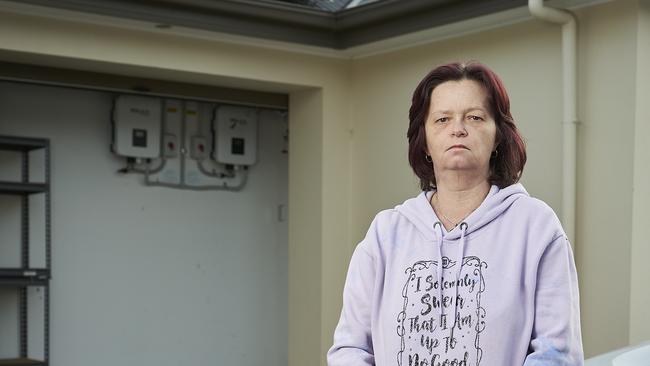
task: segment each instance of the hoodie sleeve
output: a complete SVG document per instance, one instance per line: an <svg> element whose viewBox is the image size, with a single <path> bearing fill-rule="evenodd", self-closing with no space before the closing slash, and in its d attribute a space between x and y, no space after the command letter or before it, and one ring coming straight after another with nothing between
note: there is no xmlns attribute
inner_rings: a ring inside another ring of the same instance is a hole
<svg viewBox="0 0 650 366"><path fill-rule="evenodd" d="M373 258L366 248L368 242L376 239L374 232L375 224L374 221L365 239L358 245L353 254L350 262L343 293L343 306L339 322L334 333L334 342L327 355L328 366L368 366L375 365L374 358L374 353L371 334L371 322L373 291L375 280L375 267Z"/></svg>
<svg viewBox="0 0 650 366"><path fill-rule="evenodd" d="M580 324L580 317L577 275L572 252L567 238L563 235L551 242L544 251L539 262L535 295L535 317L529 352L523 366L582 366L584 362Z"/></svg>

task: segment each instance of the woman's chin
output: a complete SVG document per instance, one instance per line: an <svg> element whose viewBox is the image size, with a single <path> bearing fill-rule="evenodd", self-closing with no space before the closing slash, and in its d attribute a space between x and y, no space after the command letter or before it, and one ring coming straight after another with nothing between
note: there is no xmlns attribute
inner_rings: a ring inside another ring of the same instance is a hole
<svg viewBox="0 0 650 366"><path fill-rule="evenodd" d="M458 159L458 160L448 162L448 163L444 165L445 170L452 171L478 171L480 170L480 166L472 162L469 162L465 160Z"/></svg>

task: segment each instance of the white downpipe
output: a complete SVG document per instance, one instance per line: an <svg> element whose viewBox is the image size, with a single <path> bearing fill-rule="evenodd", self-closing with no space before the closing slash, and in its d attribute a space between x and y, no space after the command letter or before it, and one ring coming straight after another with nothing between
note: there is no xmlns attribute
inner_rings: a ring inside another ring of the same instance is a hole
<svg viewBox="0 0 650 366"><path fill-rule="evenodd" d="M577 111L577 21L574 15L568 11L544 6L543 0L529 0L529 10L533 16L546 21L562 24L562 54L563 76L563 184L562 223L570 241L575 248L576 174L576 162L577 126L578 122Z"/></svg>

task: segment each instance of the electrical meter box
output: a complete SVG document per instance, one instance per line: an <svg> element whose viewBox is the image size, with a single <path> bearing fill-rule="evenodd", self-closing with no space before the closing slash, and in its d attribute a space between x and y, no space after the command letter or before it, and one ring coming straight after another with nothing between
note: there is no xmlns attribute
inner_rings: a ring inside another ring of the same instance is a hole
<svg viewBox="0 0 650 366"><path fill-rule="evenodd" d="M161 152L161 129L162 103L160 99L147 97L127 95L123 95L116 98L114 103L113 116L114 131L113 134L113 152L120 156L139 158L156 158L160 156Z"/></svg>
<svg viewBox="0 0 650 366"><path fill-rule="evenodd" d="M255 108L232 106L218 106L214 116L213 124L214 138L214 144L213 157L218 163L238 165L252 165L256 163L257 157L257 134L258 114Z"/></svg>

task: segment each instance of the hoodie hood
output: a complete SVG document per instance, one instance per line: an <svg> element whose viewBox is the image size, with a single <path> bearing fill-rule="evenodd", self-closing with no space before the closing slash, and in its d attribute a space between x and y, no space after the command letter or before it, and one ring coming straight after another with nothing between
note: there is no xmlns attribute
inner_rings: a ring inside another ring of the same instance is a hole
<svg viewBox="0 0 650 366"><path fill-rule="evenodd" d="M437 217L430 203L430 199L435 191L426 191L421 193L416 197L407 200L402 204L394 208L413 223L424 238L428 241L440 241L440 235L445 240L457 240L463 235L467 236L483 227L498 217L505 211L506 211L518 198L530 196L521 183L519 183L500 189L497 185L492 185L486 197L479 207L463 220L464 225L459 225L447 233L442 225L438 224L441 220Z"/></svg>

